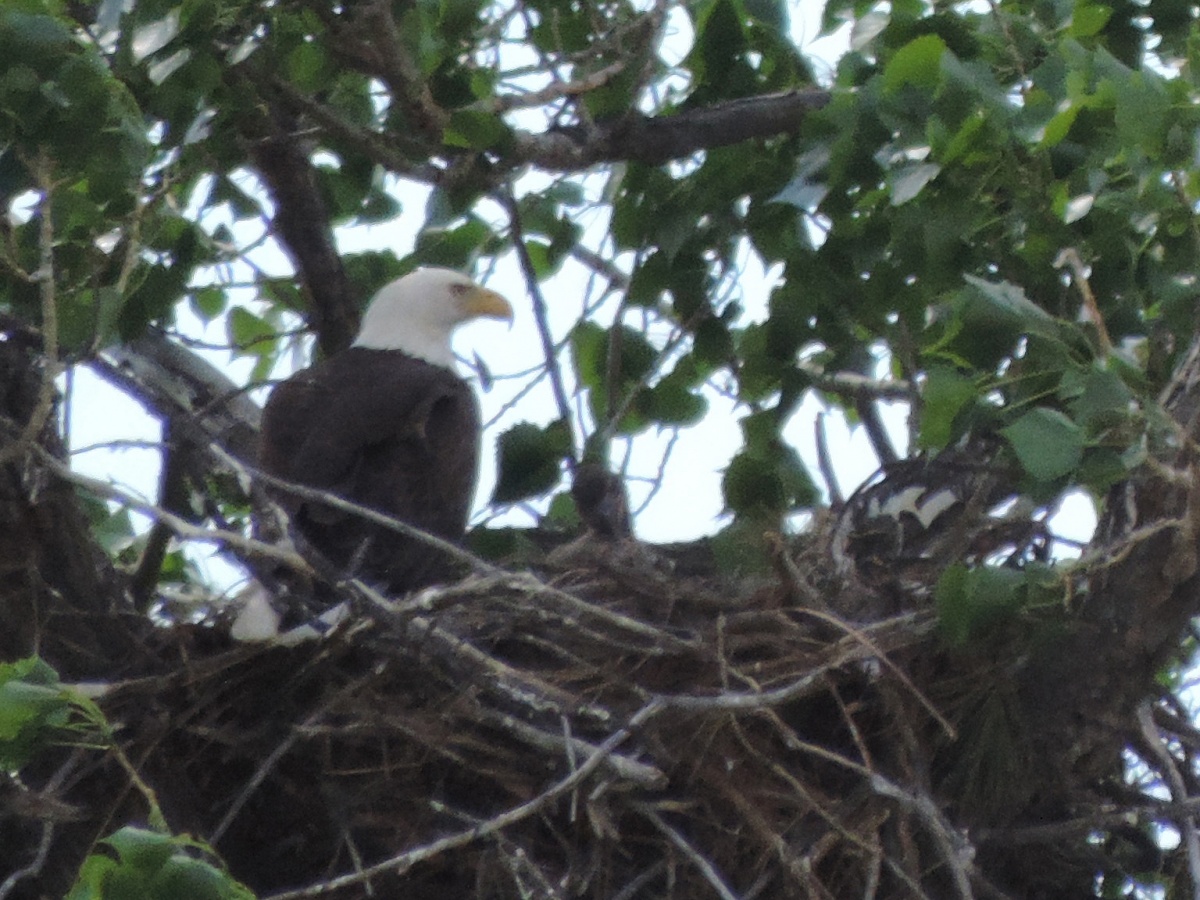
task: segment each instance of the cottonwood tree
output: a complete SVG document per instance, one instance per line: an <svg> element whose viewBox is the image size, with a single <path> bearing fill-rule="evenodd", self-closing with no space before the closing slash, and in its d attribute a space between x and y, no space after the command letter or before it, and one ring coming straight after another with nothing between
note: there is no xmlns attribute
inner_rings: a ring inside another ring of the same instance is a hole
<svg viewBox="0 0 1200 900"><path fill-rule="evenodd" d="M1196 722L1186 694L1200 562L1197 105L1195 7L1180 0L946 3L829 0L823 26L849 37L837 65L807 59L789 32L788 5L770 0L353 0L7 1L0 16L0 452L0 897L196 896L979 897L1192 896L1200 884ZM302 596L314 573L281 538L252 465L262 386L307 355L332 355L351 341L363 303L379 285L422 263L507 279L542 359L522 371L477 372L481 386L504 392L492 510L532 509L537 528L476 528L457 583L416 597L387 597L350 577L323 586L350 613L322 634ZM712 541L653 548L597 521L582 472L610 492L626 477L634 509L689 468L664 452L674 436L732 408L741 446L721 476L725 514ZM133 398L161 425L159 494L149 499L72 469L70 421L83 369ZM268 590L312 640L239 644L230 639L227 585L207 582L194 563L211 546ZM796 421L811 397L867 434L880 471L865 485L846 484L822 425ZM1068 495L1091 498L1100 524L1084 546L1060 538L1054 514ZM202 354L196 336L224 327L230 356L253 364L237 383ZM416 224L377 250L362 236L405 215ZM907 411L906 432L883 425L883 406Z"/></svg>

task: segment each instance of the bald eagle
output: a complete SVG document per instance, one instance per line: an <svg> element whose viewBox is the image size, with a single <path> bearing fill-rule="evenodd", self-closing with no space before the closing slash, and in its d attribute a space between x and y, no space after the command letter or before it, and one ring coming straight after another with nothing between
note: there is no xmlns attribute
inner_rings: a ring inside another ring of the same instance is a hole
<svg viewBox="0 0 1200 900"><path fill-rule="evenodd" d="M454 542L464 534L476 483L481 424L477 402L468 383L455 373L450 337L457 326L476 317L512 318L512 308L500 294L477 285L463 274L442 268L421 268L382 288L370 303L352 347L293 375L272 390L261 421L260 466L270 475L336 494ZM448 560L427 544L328 505L296 497L281 489L275 494L302 543L314 548L343 575L359 577L398 593L425 586L446 576Z"/></svg>

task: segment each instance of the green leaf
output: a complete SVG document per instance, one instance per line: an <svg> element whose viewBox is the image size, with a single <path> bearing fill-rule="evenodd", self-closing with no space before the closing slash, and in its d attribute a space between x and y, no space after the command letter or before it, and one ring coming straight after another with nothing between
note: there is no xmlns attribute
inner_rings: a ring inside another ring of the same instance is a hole
<svg viewBox="0 0 1200 900"><path fill-rule="evenodd" d="M67 705L60 687L39 685L13 679L0 685L0 742L12 743L32 724L45 723L49 712L65 709Z"/></svg>
<svg viewBox="0 0 1200 900"><path fill-rule="evenodd" d="M237 890L240 886L227 874L205 861L181 855L176 855L169 859L152 881L150 888L154 898L164 900L171 898L186 898L190 900L228 900L235 897L253 897L251 893L244 888Z"/></svg>
<svg viewBox="0 0 1200 900"><path fill-rule="evenodd" d="M720 571L738 577L769 574L773 571L771 553L763 535L765 531L778 528L778 521L762 521L746 517L738 517L714 536L710 542L714 559Z"/></svg>
<svg viewBox="0 0 1200 900"><path fill-rule="evenodd" d="M657 349L639 332L625 325L617 329L615 339L619 342L615 360L610 360L610 347L615 332L585 320L579 323L572 331L570 339L576 374L581 384L588 389L589 407L596 422L605 423L613 411L619 408L630 391L637 390L648 375L659 354ZM649 424L636 408L619 423L618 433L634 433ZM616 387L615 395L610 398L610 390Z"/></svg>
<svg viewBox="0 0 1200 900"><path fill-rule="evenodd" d="M189 298L191 307L194 313L206 323L211 322L226 311L228 301L225 291L217 287L206 287L192 293Z"/></svg>
<svg viewBox="0 0 1200 900"><path fill-rule="evenodd" d="M176 850L176 839L170 835L131 826L126 826L103 840L116 851L122 862L130 866L143 870L147 876L157 872Z"/></svg>
<svg viewBox="0 0 1200 900"><path fill-rule="evenodd" d="M591 320L582 320L572 329L570 340L576 376L584 387L594 390L600 390L604 384L607 337L606 330Z"/></svg>
<svg viewBox="0 0 1200 900"><path fill-rule="evenodd" d="M937 86L941 77L941 61L948 48L940 36L930 34L916 38L898 50L887 63L883 73L882 84L886 93L893 93L907 85L928 91Z"/></svg>
<svg viewBox="0 0 1200 900"><path fill-rule="evenodd" d="M891 204L898 206L908 202L916 197L927 184L937 177L941 170L941 166L930 163L917 163L904 166L889 174L892 195Z"/></svg>
<svg viewBox="0 0 1200 900"><path fill-rule="evenodd" d="M787 507L786 493L776 466L768 460L743 451L732 459L722 478L722 489L726 508L741 516L756 516L765 513L781 514Z"/></svg>
<svg viewBox="0 0 1200 900"><path fill-rule="evenodd" d="M967 581L970 571L965 564L957 562L948 565L939 578L934 591L935 607L937 611L939 625L943 634L953 646L965 642L970 630L970 613L967 586Z"/></svg>
<svg viewBox="0 0 1200 900"><path fill-rule="evenodd" d="M1001 433L1011 445L1025 471L1038 481L1051 481L1072 473L1079 465L1084 451L1084 430L1060 411L1046 407L1037 407L1024 414L1013 423L1001 429Z"/></svg>
<svg viewBox="0 0 1200 900"><path fill-rule="evenodd" d="M771 28L780 29L787 29L789 20L788 5L784 0L743 0L744 7L749 15Z"/></svg>
<svg viewBox="0 0 1200 900"><path fill-rule="evenodd" d="M1080 107L1071 105L1059 111L1043 126L1038 145L1040 149L1049 149L1055 147L1066 138L1080 111Z"/></svg>
<svg viewBox="0 0 1200 900"><path fill-rule="evenodd" d="M427 228L418 235L414 256L426 265L437 265L464 270L469 270L482 248L494 235L490 227L480 219L471 216L459 226L447 228Z"/></svg>
<svg viewBox="0 0 1200 900"><path fill-rule="evenodd" d="M501 118L493 113L460 109L452 114L443 134L443 142L449 146L475 150L481 150L499 148L510 139L510 132Z"/></svg>
<svg viewBox="0 0 1200 900"><path fill-rule="evenodd" d="M583 526L572 494L567 490L554 495L542 520L542 524L558 530L574 532Z"/></svg>
<svg viewBox="0 0 1200 900"><path fill-rule="evenodd" d="M1069 33L1076 38L1085 38L1094 36L1100 33L1108 23L1113 13L1111 5L1096 3L1091 0L1077 0L1072 13Z"/></svg>
<svg viewBox="0 0 1200 900"><path fill-rule="evenodd" d="M746 516L761 520L774 520L786 513L811 506L819 500L820 493L794 449L785 443L778 434L778 410L766 410L743 417L740 424L745 438L745 448L732 459L723 476L722 487L726 508L740 516Z"/></svg>
<svg viewBox="0 0 1200 900"><path fill-rule="evenodd" d="M973 638L977 638L1017 612L1025 602L1027 575L1022 570L1005 566L981 566L971 569L960 563L953 563L943 572L935 588L934 597L940 632L951 645L961 645Z"/></svg>
<svg viewBox="0 0 1200 900"><path fill-rule="evenodd" d="M227 323L227 335L236 352L246 355L262 355L265 349L262 345L274 341L276 336L274 328L264 319L241 306L231 309Z"/></svg>
<svg viewBox="0 0 1200 900"><path fill-rule="evenodd" d="M645 402L640 409L646 418L660 424L684 427L694 424L700 420L709 407L705 398L689 390L686 385L677 379L665 379L656 386L644 392Z"/></svg>
<svg viewBox="0 0 1200 900"><path fill-rule="evenodd" d="M105 886L111 877L112 872L120 866L119 862L107 856L94 854L87 857L81 867L76 881L71 890L66 896L66 900L105 900Z"/></svg>
<svg viewBox="0 0 1200 900"><path fill-rule="evenodd" d="M978 391L973 380L948 367L936 366L930 368L923 388L918 438L918 443L922 448L934 449L946 447L955 435L955 421L961 411L976 399Z"/></svg>
<svg viewBox="0 0 1200 900"><path fill-rule="evenodd" d="M1009 282L992 282L966 273L963 277L980 295L996 309L1008 313L1025 328L1041 330L1054 320L1049 314L1030 300L1022 288Z"/></svg>
<svg viewBox="0 0 1200 900"><path fill-rule="evenodd" d="M287 77L302 91L309 93L323 89L327 86L330 75L327 55L323 46L315 41L301 42L287 57L286 62Z"/></svg>
<svg viewBox="0 0 1200 900"><path fill-rule="evenodd" d="M50 738L53 732L67 723L70 710L69 699L59 683L57 673L37 657L31 657L12 663L0 663L0 770L15 771L24 767L41 744Z"/></svg>
<svg viewBox="0 0 1200 900"><path fill-rule="evenodd" d="M1130 419L1130 405L1134 400L1134 395L1126 383L1111 369L1090 368L1083 379L1079 392L1071 401L1069 407L1073 419L1091 432L1104 427L1125 423Z"/></svg>
<svg viewBox="0 0 1200 900"><path fill-rule="evenodd" d="M747 45L743 21L733 0L710 0L701 7L700 14L696 17L698 31L693 49L686 61L694 71L701 84L716 92L734 85L738 80L740 64Z"/></svg>
<svg viewBox="0 0 1200 900"><path fill-rule="evenodd" d="M90 347L105 347L115 335L116 325L125 299L114 287L103 287L96 290L84 289L66 297L60 306L59 321L59 336L63 344L78 352L85 352Z"/></svg>
<svg viewBox="0 0 1200 900"><path fill-rule="evenodd" d="M498 466L497 482L492 497L492 503L515 503L547 492L560 481L562 461L571 453L571 437L568 425L560 419L544 427L528 422L519 423L500 435L497 442Z"/></svg>
<svg viewBox="0 0 1200 900"><path fill-rule="evenodd" d="M201 842L159 831L127 826L101 841L116 852L117 860L109 854L94 853L86 859L75 884L68 896L68 900L232 900L253 900L254 894L221 869L206 860L193 856L197 851L211 855L212 849Z"/></svg>

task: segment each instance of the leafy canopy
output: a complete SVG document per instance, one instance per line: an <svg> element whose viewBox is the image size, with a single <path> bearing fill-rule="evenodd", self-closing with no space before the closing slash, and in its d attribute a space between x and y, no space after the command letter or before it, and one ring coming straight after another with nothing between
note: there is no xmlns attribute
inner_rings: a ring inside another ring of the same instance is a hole
<svg viewBox="0 0 1200 900"><path fill-rule="evenodd" d="M661 435L734 410L742 444L723 475L724 505L738 517L767 523L820 502L822 492L787 424L811 391L855 419L856 403L830 374L891 375L912 387L912 449L938 450L970 431L997 434L1039 504L1076 485L1099 493L1139 463L1145 443L1163 439L1152 405L1195 309L1195 102L1191 7L1177 3L1001 2L985 7L830 1L823 15L829 33L853 20L850 48L829 74L829 105L776 135L705 145L669 161L646 161L647 149L612 138L602 153L587 142L599 127L636 113L682 122L696 110L814 85L811 66L789 36L787 3L708 0L687 4L440 1L346 7L239 0L75 4L21 0L0 8L0 195L7 202L0 309L54 331L65 363L86 363L107 345L179 323L184 310L205 322L223 321L235 356L252 358L257 380L291 359L300 324L320 325L321 285L304 250L304 227L362 229L408 216L415 224L412 247L344 252L341 272L359 303L384 281L422 263L508 272L525 295L583 292L574 314L558 304L542 338L552 355L521 375L498 373L512 408L502 422L497 505L561 493L563 462L585 449L621 463L629 447L662 447ZM305 164L323 222L296 221L278 159L281 138ZM47 233L52 242L53 319L45 291ZM642 450L633 474L652 475L659 465ZM771 274L764 287L743 279L752 263Z"/></svg>

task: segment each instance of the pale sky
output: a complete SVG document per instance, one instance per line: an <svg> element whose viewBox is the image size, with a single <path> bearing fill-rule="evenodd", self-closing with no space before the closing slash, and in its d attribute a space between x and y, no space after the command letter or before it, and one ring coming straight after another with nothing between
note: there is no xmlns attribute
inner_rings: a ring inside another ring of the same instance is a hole
<svg viewBox="0 0 1200 900"><path fill-rule="evenodd" d="M684 541L712 533L727 521L721 515L720 474L741 444L737 420L746 412L714 391L706 391L711 411L698 425L678 433L661 487L634 523L641 539L654 542ZM489 275L488 284L507 295L518 314L512 330L492 321L473 323L460 330L454 346L462 359L481 358L495 376L527 369L542 359L528 295L511 254ZM159 426L133 402L82 369L75 376L69 410L71 447L78 448L117 441L158 442ZM386 225L341 229L337 235L343 253L386 248L402 255L410 251L424 216L426 189L397 181L396 194L404 209L399 219ZM82 453L73 457L73 465L83 473L113 480L153 501L157 493L159 454L154 449L126 448ZM496 435L519 420L547 422L556 416L548 383L539 385L485 435L474 522L486 517L485 503L494 485L494 443ZM877 468L877 462L861 429L849 429L837 415L825 417L841 489L848 494ZM554 279L543 285L555 339L563 339L579 317L584 300L587 273L580 265L568 262ZM818 42L820 3L793 3L793 39L828 72L846 43L846 30ZM734 288L745 311L741 325L762 318L778 272L764 270L755 255L747 253L741 276ZM629 466L631 496L635 509L646 495L649 485L636 479L656 473L671 434L648 434L637 437ZM824 407L810 395L789 422L783 434L818 477L813 422ZM1055 524L1073 537L1086 538L1095 524L1090 505L1080 497ZM499 379L481 398L484 420L489 421L525 382ZM222 321L209 328L184 308L177 323L183 333L217 345L226 341ZM266 274L287 276L291 270L282 254L269 244L253 255L255 265ZM226 351L204 351L205 356L241 384L247 380L253 362L231 359ZM905 411L897 406L884 413L900 448L904 445ZM603 236L606 212L601 208L580 218L587 235ZM261 225L227 223L246 244L254 239ZM489 521L496 523L533 524L528 513L514 511ZM306 353L298 351L275 376L282 377L307 362ZM231 579L227 565L201 564L221 584ZM690 45L691 35L679 28L673 39L680 57ZM598 314L599 321L610 323L616 307L611 297ZM588 193L598 197L604 186L597 176L588 180ZM254 309L254 295L243 289L236 301ZM527 178L521 189L531 191L537 183ZM199 550L200 562L210 551Z"/></svg>

